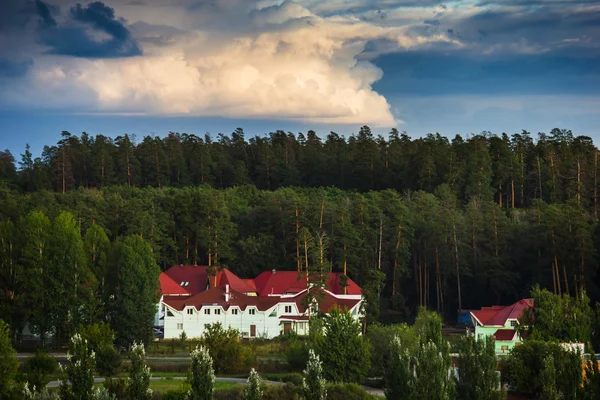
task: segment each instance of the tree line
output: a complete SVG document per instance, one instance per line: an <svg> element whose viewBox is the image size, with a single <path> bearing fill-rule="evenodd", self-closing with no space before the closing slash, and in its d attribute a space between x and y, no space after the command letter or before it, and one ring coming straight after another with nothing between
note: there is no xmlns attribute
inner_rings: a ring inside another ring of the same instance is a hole
<svg viewBox="0 0 600 400"><path fill-rule="evenodd" d="M227 267L244 278L272 269L340 271L363 287L367 302L367 323L395 315L407 318L420 306L432 307L454 318L456 310L511 302L527 295L535 282L557 293L576 294L585 289L593 301L598 299L597 158L597 150L590 139L559 128L534 140L530 133L496 136L486 133L465 140L459 136L451 140L436 134L414 139L393 129L388 138L376 137L364 126L358 134L345 138L332 132L323 141L314 131L296 135L280 131L246 140L242 129L216 138L174 133L165 138L147 137L137 144L134 137L74 136L65 131L56 146L46 146L41 157L34 158L28 147L17 164L8 150L0 154L0 177L6 183L0 187L0 274L1 319L19 321L18 299L28 297L27 281L34 278L26 271L37 262L27 260L27 216L39 211L53 221L63 212L71 213L75 230L82 236L95 224L113 244L135 234L150 245L154 260L163 270L178 263ZM106 264L112 274L115 262Z"/></svg>

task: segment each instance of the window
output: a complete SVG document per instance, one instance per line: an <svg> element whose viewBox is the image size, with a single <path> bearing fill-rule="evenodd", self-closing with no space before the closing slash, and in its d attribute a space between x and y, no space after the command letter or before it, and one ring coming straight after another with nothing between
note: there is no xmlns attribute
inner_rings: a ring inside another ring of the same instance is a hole
<svg viewBox="0 0 600 400"><path fill-rule="evenodd" d="M221 311L220 313L221 310L219 309L215 309L214 312L216 315L220 315Z"/></svg>
<svg viewBox="0 0 600 400"><path fill-rule="evenodd" d="M182 330L183 328L183 324L181 323L177 323L177 330Z"/></svg>
<svg viewBox="0 0 600 400"><path fill-rule="evenodd" d="M206 308L204 310L204 314L206 315L210 315L210 309Z"/></svg>
<svg viewBox="0 0 600 400"><path fill-rule="evenodd" d="M233 308L231 311L232 316L233 315L237 315L238 314L238 310L237 308Z"/></svg>
<svg viewBox="0 0 600 400"><path fill-rule="evenodd" d="M502 347L501 345L501 350L504 351L508 351L509 347L508 349L508 345L503 345Z"/></svg>
<svg viewBox="0 0 600 400"><path fill-rule="evenodd" d="M175 315L169 310L167 310L167 316L172 317Z"/></svg>
<svg viewBox="0 0 600 400"><path fill-rule="evenodd" d="M292 313L292 306L285 306L285 313Z"/></svg>
<svg viewBox="0 0 600 400"><path fill-rule="evenodd" d="M254 308L250 308L249 310L249 314L251 315L255 315L256 310Z"/></svg>
<svg viewBox="0 0 600 400"><path fill-rule="evenodd" d="M511 326L511 327L515 327L518 326L518 321L514 320L513 320L510 322Z"/></svg>
<svg viewBox="0 0 600 400"><path fill-rule="evenodd" d="M189 315L193 315L193 310L192 308L188 308L187 310L187 314Z"/></svg>

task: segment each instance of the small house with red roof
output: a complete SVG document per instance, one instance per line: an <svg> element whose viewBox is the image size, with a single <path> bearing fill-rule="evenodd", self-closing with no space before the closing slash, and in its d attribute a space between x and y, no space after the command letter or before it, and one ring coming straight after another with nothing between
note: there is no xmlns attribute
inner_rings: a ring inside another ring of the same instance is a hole
<svg viewBox="0 0 600 400"><path fill-rule="evenodd" d="M509 306L500 306L484 307L480 310L472 310L470 314L473 325L475 328L475 337L480 339L486 336L494 336L495 340L496 354L506 354L516 345L520 344L522 340L517 330L519 322L518 320L526 309L533 307L533 299L523 299Z"/></svg>
<svg viewBox="0 0 600 400"><path fill-rule="evenodd" d="M308 334L308 323L311 313L318 312L327 313L335 307L348 310L355 319L361 318L362 293L360 287L350 279L339 273L329 273L325 288L312 287L307 282L306 277L293 271L270 271L262 273L254 279L241 279L227 269L213 268L219 271L211 276L207 266L175 266L160 274L161 295L155 325L164 329L164 338L178 338L184 330L187 337L201 337L207 326L219 322L225 327L237 329L244 338L260 337L271 338L293 331L300 335ZM314 299L311 307L307 307L309 291Z"/></svg>

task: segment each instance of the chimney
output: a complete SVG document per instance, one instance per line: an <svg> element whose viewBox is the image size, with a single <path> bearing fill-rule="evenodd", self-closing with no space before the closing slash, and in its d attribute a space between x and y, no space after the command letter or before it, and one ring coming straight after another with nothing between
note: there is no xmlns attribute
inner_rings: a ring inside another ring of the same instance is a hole
<svg viewBox="0 0 600 400"><path fill-rule="evenodd" d="M225 287L225 302L229 302L230 296L229 284L226 284Z"/></svg>
<svg viewBox="0 0 600 400"><path fill-rule="evenodd" d="M272 272L272 274L275 274L276 273L276 269L273 269Z"/></svg>

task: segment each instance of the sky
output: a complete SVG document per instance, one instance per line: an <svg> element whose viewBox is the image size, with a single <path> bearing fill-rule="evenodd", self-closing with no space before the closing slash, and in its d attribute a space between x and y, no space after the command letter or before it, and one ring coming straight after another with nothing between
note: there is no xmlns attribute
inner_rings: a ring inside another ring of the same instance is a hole
<svg viewBox="0 0 600 400"><path fill-rule="evenodd" d="M384 136L393 127L416 137L435 131L448 136L493 132L548 132L555 127L572 129L574 133L600 138L600 0L293 0L109 0L79 3L69 0L0 0L0 146L20 155L27 142L38 155L43 145L56 143L62 130L116 136L122 133L164 135L170 131L203 134L229 133L240 126L250 135L260 135L280 129L295 132L316 131L324 137L331 130L348 136L365 124Z"/></svg>

